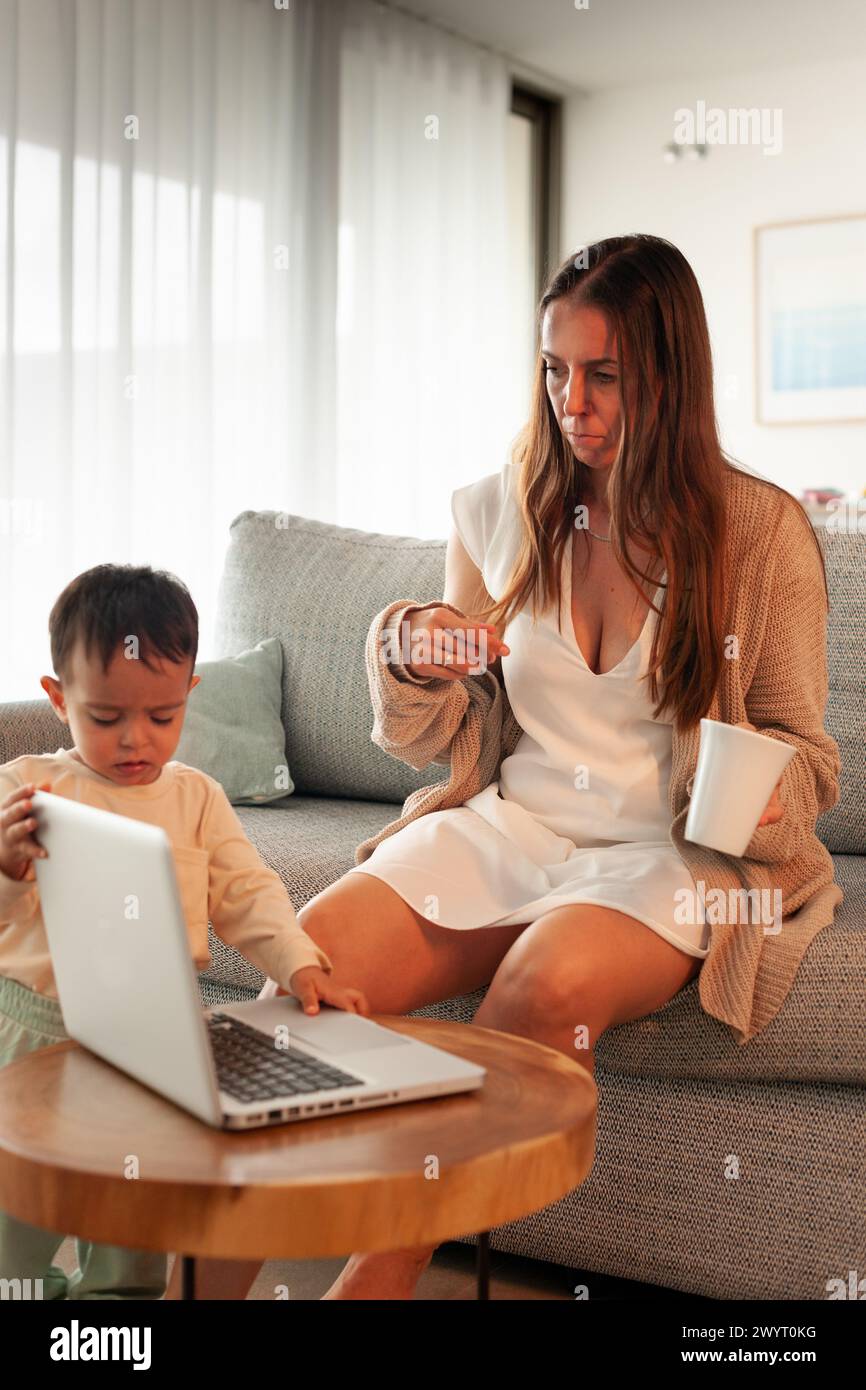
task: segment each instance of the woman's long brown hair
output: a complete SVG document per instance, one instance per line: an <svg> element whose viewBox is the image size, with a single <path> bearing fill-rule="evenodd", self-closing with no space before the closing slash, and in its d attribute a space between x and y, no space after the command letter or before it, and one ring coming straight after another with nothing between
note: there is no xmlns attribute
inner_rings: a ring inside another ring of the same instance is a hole
<svg viewBox="0 0 866 1390"><path fill-rule="evenodd" d="M537 310L538 340L546 306L568 296L576 307L591 306L602 312L613 330L619 357L619 386L623 426L620 447L609 473L610 542L613 554L641 597L658 613L647 675L656 719L665 709L685 728L705 717L719 682L724 658L727 530L726 474L738 466L721 449L714 407L712 357L704 305L695 275L681 252L663 238L639 234L603 239L565 260L549 281ZM561 564L565 545L571 543L576 514L590 470L575 457L559 426L547 392L544 364L538 351L529 418L513 445L517 496L524 523L521 544L502 598L475 613L501 632L530 599L534 621L539 597L543 612L554 599L559 613ZM645 573L632 564L625 547L633 542L662 564L667 577L664 603L657 609L637 580L651 581L652 569ZM820 557L826 590L823 556L807 513L802 509ZM765 479L760 480L800 506L790 493Z"/></svg>

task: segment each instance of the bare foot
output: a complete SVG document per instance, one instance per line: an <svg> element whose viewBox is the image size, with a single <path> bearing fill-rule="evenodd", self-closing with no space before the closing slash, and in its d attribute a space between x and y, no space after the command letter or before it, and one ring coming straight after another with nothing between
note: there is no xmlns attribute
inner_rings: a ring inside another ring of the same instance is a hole
<svg viewBox="0 0 866 1390"><path fill-rule="evenodd" d="M393 1251L353 1254L330 1289L322 1297L326 1300L356 1299L361 1300L411 1300L419 1277L429 1264L436 1247L431 1246Z"/></svg>

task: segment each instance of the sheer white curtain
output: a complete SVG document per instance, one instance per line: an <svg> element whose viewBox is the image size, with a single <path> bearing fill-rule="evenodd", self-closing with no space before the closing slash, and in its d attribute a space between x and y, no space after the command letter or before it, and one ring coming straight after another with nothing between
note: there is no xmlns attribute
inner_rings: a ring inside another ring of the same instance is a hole
<svg viewBox="0 0 866 1390"><path fill-rule="evenodd" d="M101 561L170 568L186 582L200 611L202 657L209 655L216 591L232 518L245 508L273 507L313 512L320 503L313 459L334 457L333 372L337 242L337 134L340 3L293 0L287 11L260 0L0 0L0 369L0 699L40 697L38 676L50 670L46 619L56 595L75 574Z"/></svg>
<svg viewBox="0 0 866 1390"><path fill-rule="evenodd" d="M363 529L444 537L450 528L450 493L454 488L502 467L509 443L524 420L528 395L525 361L531 323L515 336L507 268L507 146L510 81L504 59L434 28L365 0L353 0L346 12L340 94L340 251L337 347L338 464L334 520Z"/></svg>
<svg viewBox="0 0 866 1390"><path fill-rule="evenodd" d="M288 10L262 0L0 0L0 700L40 697L38 677L50 670L46 617L58 593L78 572L103 561L145 563L173 570L188 584L200 611L202 659L211 655L216 593L232 519L243 509L277 508L366 529L445 536L451 489L499 467L526 408L525 347L507 323L505 152L509 86L502 60L398 12L361 0L291 0Z"/></svg>

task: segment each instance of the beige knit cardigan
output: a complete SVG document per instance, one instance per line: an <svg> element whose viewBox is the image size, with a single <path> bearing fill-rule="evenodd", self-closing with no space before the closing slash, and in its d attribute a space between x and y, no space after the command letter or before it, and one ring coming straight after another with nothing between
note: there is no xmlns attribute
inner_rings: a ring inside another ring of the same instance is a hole
<svg viewBox="0 0 866 1390"><path fill-rule="evenodd" d="M834 881L831 855L815 834L816 819L839 800L840 749L823 727L828 688L825 593L820 562L800 506L753 475L737 470L728 477L730 588L724 632L739 637L738 659L727 659L707 717L753 729L797 748L781 781L782 820L758 828L740 859L685 840L683 833L699 746L699 728L684 734L673 724L669 804L672 817L669 836L705 897L704 909L712 937L699 976L699 998L704 1011L730 1026L738 1043L748 1042L773 1019L789 992L798 967L815 934L830 923L844 894ZM513 752L522 733L502 684L491 671L457 680L413 677L393 655L400 643L402 621L411 610L442 602L436 599L392 602L374 618L365 643L366 666L374 714L372 742L419 772L431 763L450 767L450 778L410 793L399 817L356 847L355 862L360 865L380 842L424 814L461 805L497 777L501 761ZM760 894L743 890L767 890L764 904L778 902L775 889L781 890L781 928L769 922Z"/></svg>

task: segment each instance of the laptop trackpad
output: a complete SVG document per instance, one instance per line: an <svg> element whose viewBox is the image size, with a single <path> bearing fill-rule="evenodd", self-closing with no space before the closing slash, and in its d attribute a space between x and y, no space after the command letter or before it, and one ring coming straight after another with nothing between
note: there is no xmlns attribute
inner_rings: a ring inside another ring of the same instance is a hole
<svg viewBox="0 0 866 1390"><path fill-rule="evenodd" d="M409 1044L411 1040L403 1035L369 1023L358 1016L341 1011L324 1010L312 1019L302 1015L289 1025L290 1035L294 1034L310 1045L327 1053L352 1053Z"/></svg>

